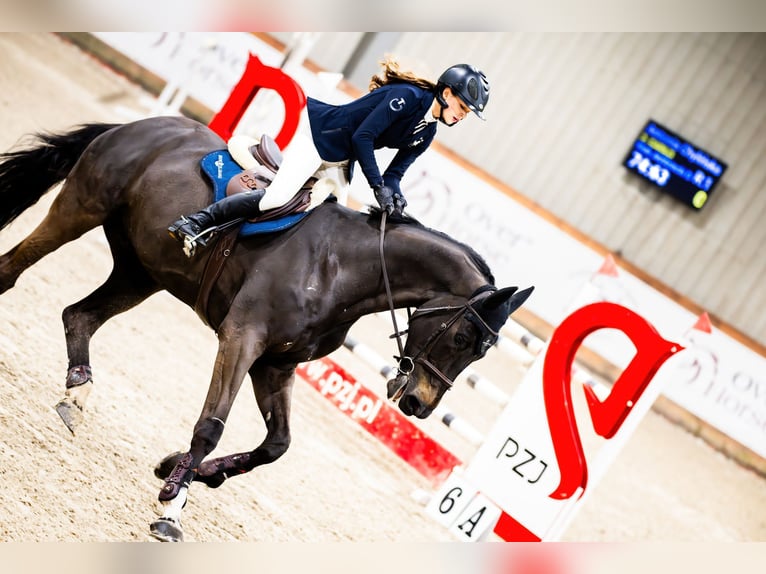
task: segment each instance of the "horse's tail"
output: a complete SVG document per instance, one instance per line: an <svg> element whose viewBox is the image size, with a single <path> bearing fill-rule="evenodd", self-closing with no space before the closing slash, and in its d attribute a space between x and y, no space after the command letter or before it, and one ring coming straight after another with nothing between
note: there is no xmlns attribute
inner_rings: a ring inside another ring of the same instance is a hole
<svg viewBox="0 0 766 574"><path fill-rule="evenodd" d="M8 152L0 154L0 229L4 228L23 212L34 204L55 185L66 178L84 151L95 138L120 124L93 123L80 126L70 132L59 134L38 133L33 137L39 142L37 146L28 149Z"/></svg>

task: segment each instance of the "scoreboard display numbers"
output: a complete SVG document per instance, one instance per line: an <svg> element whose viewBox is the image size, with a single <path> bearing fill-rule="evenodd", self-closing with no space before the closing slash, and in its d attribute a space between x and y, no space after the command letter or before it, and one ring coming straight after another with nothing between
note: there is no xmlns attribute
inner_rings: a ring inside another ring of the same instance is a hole
<svg viewBox="0 0 766 574"><path fill-rule="evenodd" d="M680 136L653 120L649 120L634 142L623 163L627 169L695 210L699 210L705 205L713 190L727 168L727 164L705 151L693 145Z"/></svg>

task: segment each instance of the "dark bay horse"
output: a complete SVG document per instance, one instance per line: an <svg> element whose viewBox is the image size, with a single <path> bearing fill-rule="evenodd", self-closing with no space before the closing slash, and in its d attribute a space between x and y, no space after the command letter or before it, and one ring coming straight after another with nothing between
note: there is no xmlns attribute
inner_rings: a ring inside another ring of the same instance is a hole
<svg viewBox="0 0 766 574"><path fill-rule="evenodd" d="M424 418L432 412L459 373L492 345L508 316L525 301L531 290L498 289L485 262L470 248L409 218L385 222L384 260L380 255L381 212L361 213L333 203L323 203L296 226L281 233L244 238L235 243L219 278L210 291L206 320L217 333L219 347L206 399L193 432L188 452L167 456L155 471L165 482L159 495L165 511L151 526L151 534L162 540L182 540L180 517L191 482L195 480L216 488L229 477L277 460L290 444L289 412L294 373L298 363L325 356L341 345L350 327L363 315L388 310L390 305L382 271L384 262L390 278L390 300L394 308L415 308L396 379L388 384L388 392L404 414ZM65 181L45 218L31 234L0 258L0 294L11 288L23 271L54 250L97 226L103 226L113 258L113 269L104 283L84 299L65 308L62 316L69 364L64 405L72 413L67 423L72 431L92 384L89 351L90 338L109 318L128 310L163 288L192 308L195 304L203 271L214 245L189 260L166 230L170 221L208 205L213 195L198 163L210 151L225 148L225 143L206 126L185 118L163 117L123 124L88 124L60 134L39 134L28 148L0 155L0 229L6 226L56 184ZM248 374L267 430L262 443L251 451L205 460L218 444L235 397Z"/></svg>

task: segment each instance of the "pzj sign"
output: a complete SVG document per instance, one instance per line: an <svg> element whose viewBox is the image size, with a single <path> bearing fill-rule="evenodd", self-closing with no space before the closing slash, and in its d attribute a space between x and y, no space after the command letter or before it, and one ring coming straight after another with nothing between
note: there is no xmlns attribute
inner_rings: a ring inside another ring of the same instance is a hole
<svg viewBox="0 0 766 574"><path fill-rule="evenodd" d="M683 347L661 337L651 324L631 310L614 303L600 302L584 306L568 316L554 332L543 355L534 363L467 469L454 473L434 496L427 511L459 537L469 540L481 539L492 529L505 540L528 541L544 539L564 513L571 510L588 486L588 467L575 414L572 392L571 375L576 353L587 336L600 329L614 329L626 334L636 349L634 358L612 386L608 395L601 400L590 386L584 385L585 400L594 432L605 439L613 439L620 433L632 433L632 428L624 423L632 414L640 418L646 410L636 408L643 397L652 403L657 394L646 392L664 362Z"/></svg>

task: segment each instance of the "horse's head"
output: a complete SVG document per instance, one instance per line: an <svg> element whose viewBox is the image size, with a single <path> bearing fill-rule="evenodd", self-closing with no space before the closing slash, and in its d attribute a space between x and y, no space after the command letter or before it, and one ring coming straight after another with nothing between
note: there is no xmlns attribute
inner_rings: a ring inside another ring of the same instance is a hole
<svg viewBox="0 0 766 574"><path fill-rule="evenodd" d="M444 394L452 385L455 378L472 362L483 357L488 349L497 341L498 333L511 313L521 306L531 294L533 287L520 291L513 287L498 290L488 286L480 290L468 299L455 296L444 296L430 300L417 309L410 318L407 342L404 348L404 356L399 359L399 371L395 379L388 382L388 397L398 402L400 410L405 414L425 419L435 409Z"/></svg>

